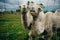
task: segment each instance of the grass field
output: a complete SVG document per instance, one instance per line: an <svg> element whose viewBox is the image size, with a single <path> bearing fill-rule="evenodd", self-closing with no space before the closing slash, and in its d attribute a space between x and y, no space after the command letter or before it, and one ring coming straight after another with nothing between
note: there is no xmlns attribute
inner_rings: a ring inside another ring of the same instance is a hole
<svg viewBox="0 0 60 40"><path fill-rule="evenodd" d="M21 22L21 18L19 13L13 14L4 13L4 15L0 15L0 40L27 40L28 30L27 29L25 30L22 25ZM38 38L35 39L38 40ZM55 36L53 37L55 38ZM41 40L41 39L40 38L40 40ZM56 39L54 39L54 40L55 40Z"/></svg>
<svg viewBox="0 0 60 40"><path fill-rule="evenodd" d="M23 29L23 27L21 23L21 18L19 13L15 14L8 14L0 15L0 40L24 40L25 38L26 35L27 37L27 33L28 31Z"/></svg>

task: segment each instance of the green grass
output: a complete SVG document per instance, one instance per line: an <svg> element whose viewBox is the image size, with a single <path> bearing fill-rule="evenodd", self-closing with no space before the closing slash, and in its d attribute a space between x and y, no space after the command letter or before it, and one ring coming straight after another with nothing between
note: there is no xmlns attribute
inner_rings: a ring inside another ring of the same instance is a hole
<svg viewBox="0 0 60 40"><path fill-rule="evenodd" d="M1 16L0 17L1 17L0 20L0 40L24 40L28 34L28 31L23 29L23 27L21 23L21 19L20 14L5 14Z"/></svg>

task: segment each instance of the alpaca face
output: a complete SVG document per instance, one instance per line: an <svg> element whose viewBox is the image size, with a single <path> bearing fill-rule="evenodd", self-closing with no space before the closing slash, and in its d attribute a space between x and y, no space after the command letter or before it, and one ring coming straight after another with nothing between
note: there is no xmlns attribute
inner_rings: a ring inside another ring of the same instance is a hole
<svg viewBox="0 0 60 40"><path fill-rule="evenodd" d="M33 16L37 17L39 15L39 11L40 13L43 9L43 6L41 5L34 4L30 4L29 6L29 10L32 16L35 17Z"/></svg>
<svg viewBox="0 0 60 40"><path fill-rule="evenodd" d="M23 13L26 14L27 11L27 5L21 5L20 9L21 8L21 12L23 12ZM24 13L25 12L25 13Z"/></svg>

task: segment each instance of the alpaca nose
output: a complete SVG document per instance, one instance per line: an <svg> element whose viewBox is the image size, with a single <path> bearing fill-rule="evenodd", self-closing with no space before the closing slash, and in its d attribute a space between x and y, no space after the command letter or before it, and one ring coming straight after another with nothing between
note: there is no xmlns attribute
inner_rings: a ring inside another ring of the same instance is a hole
<svg viewBox="0 0 60 40"><path fill-rule="evenodd" d="M35 12L35 10L30 10L30 12Z"/></svg>

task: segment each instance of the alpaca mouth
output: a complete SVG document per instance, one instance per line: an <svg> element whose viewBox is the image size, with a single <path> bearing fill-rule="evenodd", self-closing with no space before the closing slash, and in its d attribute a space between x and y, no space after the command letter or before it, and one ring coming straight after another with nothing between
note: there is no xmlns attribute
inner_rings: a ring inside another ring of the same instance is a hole
<svg viewBox="0 0 60 40"><path fill-rule="evenodd" d="M35 14L35 10L30 10L30 12L32 15Z"/></svg>
<svg viewBox="0 0 60 40"><path fill-rule="evenodd" d="M35 12L35 10L30 10L30 12Z"/></svg>

